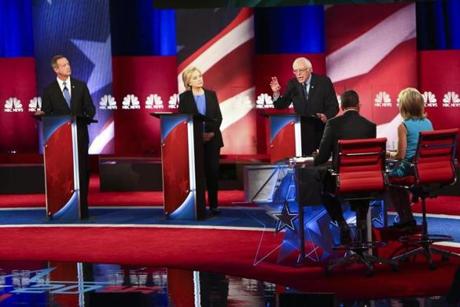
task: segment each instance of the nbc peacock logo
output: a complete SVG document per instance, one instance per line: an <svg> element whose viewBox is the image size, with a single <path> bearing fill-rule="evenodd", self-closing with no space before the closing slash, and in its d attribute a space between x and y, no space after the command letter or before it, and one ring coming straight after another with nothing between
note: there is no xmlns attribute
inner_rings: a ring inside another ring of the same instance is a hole
<svg viewBox="0 0 460 307"><path fill-rule="evenodd" d="M381 91L377 93L375 98L374 101L374 106L379 107L391 107L392 105L391 97L390 96L387 92L383 91Z"/></svg>
<svg viewBox="0 0 460 307"><path fill-rule="evenodd" d="M132 94L129 94L123 98L122 105L122 109L130 110L135 109L140 109L140 103L138 97Z"/></svg>
<svg viewBox="0 0 460 307"><path fill-rule="evenodd" d="M443 98L443 107L460 107L460 99L459 95L455 92L454 91L450 91L446 93Z"/></svg>
<svg viewBox="0 0 460 307"><path fill-rule="evenodd" d="M5 101L4 108L4 112L24 112L23 107L21 102L18 98L14 97L10 97Z"/></svg>
<svg viewBox="0 0 460 307"><path fill-rule="evenodd" d="M174 94L169 98L168 103L168 108L171 109L176 109L178 108L179 100L179 96L178 94Z"/></svg>
<svg viewBox="0 0 460 307"><path fill-rule="evenodd" d="M114 97L110 95L104 95L101 99L99 103L99 109L104 110L115 110L117 109L117 105L116 101Z"/></svg>
<svg viewBox="0 0 460 307"><path fill-rule="evenodd" d="M274 108L273 104L273 100L271 96L266 93L263 93L259 95L256 100L256 109L267 109Z"/></svg>
<svg viewBox="0 0 460 307"><path fill-rule="evenodd" d="M29 112L33 112L40 111L42 106L42 102L41 97L34 97L29 101L28 110Z"/></svg>
<svg viewBox="0 0 460 307"><path fill-rule="evenodd" d="M162 98L157 94L152 94L148 96L145 103L145 108L148 109L163 109L164 105L163 104Z"/></svg>
<svg viewBox="0 0 460 307"><path fill-rule="evenodd" d="M436 107L438 106L437 102L437 98L436 98L435 94L430 91L425 91L422 95L424 100L425 106L428 107Z"/></svg>

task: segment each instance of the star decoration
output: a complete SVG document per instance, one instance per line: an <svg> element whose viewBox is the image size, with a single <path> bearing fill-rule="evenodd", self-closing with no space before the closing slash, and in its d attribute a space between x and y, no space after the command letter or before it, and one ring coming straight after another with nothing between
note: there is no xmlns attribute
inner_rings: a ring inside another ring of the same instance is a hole
<svg viewBox="0 0 460 307"><path fill-rule="evenodd" d="M94 93L101 89L107 85L112 83L112 65L111 42L110 34L105 42L92 41L72 39L72 43L77 46L94 65L93 70L88 80L88 87L91 93Z"/></svg>
<svg viewBox="0 0 460 307"><path fill-rule="evenodd" d="M285 228L295 231L294 220L298 218L298 214L291 213L289 209L288 202L284 202L283 208L281 212L275 213L273 214L276 219L278 219L278 220L276 228L276 232L278 232Z"/></svg>

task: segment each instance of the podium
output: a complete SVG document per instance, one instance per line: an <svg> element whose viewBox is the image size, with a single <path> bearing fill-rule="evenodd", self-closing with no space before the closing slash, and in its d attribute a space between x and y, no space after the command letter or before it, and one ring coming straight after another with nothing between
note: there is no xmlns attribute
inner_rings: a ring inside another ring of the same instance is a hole
<svg viewBox="0 0 460 307"><path fill-rule="evenodd" d="M270 162L274 163L281 160L285 160L295 156L302 156L301 120L301 116L294 114L266 114L269 120L270 138L269 144Z"/></svg>
<svg viewBox="0 0 460 307"><path fill-rule="evenodd" d="M150 115L160 118L162 171L163 179L164 211L166 215L169 219L201 219L205 217L205 191L203 157L203 142L202 138L203 130L203 123L207 118L201 115L197 115L173 113L154 113Z"/></svg>
<svg viewBox="0 0 460 307"><path fill-rule="evenodd" d="M78 149L77 118L70 116L42 116L43 128L44 158L45 175L46 209L48 217L57 220L77 220L81 218L81 208L79 160Z"/></svg>

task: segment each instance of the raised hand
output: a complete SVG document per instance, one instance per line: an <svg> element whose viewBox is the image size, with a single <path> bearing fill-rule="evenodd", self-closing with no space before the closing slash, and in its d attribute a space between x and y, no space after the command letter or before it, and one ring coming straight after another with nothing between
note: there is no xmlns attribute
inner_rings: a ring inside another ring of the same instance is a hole
<svg viewBox="0 0 460 307"><path fill-rule="evenodd" d="M281 87L276 76L275 76L271 78L270 86L272 91L274 92L272 93L279 93L281 89Z"/></svg>

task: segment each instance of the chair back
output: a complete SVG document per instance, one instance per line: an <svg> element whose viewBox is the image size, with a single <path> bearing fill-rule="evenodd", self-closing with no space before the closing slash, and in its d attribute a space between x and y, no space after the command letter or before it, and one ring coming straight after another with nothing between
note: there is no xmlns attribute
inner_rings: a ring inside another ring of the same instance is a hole
<svg viewBox="0 0 460 307"><path fill-rule="evenodd" d="M347 194L351 193L356 194L362 193L381 192L385 189L385 182L384 178L386 146L386 138L368 139L339 140L336 160L337 188L336 192L339 194Z"/></svg>
<svg viewBox="0 0 460 307"><path fill-rule="evenodd" d="M415 168L416 183L419 185L432 184L451 184L455 183L456 179L455 165L454 163L457 137L459 129L451 129L428 131L420 132L417 150L413 161Z"/></svg>

